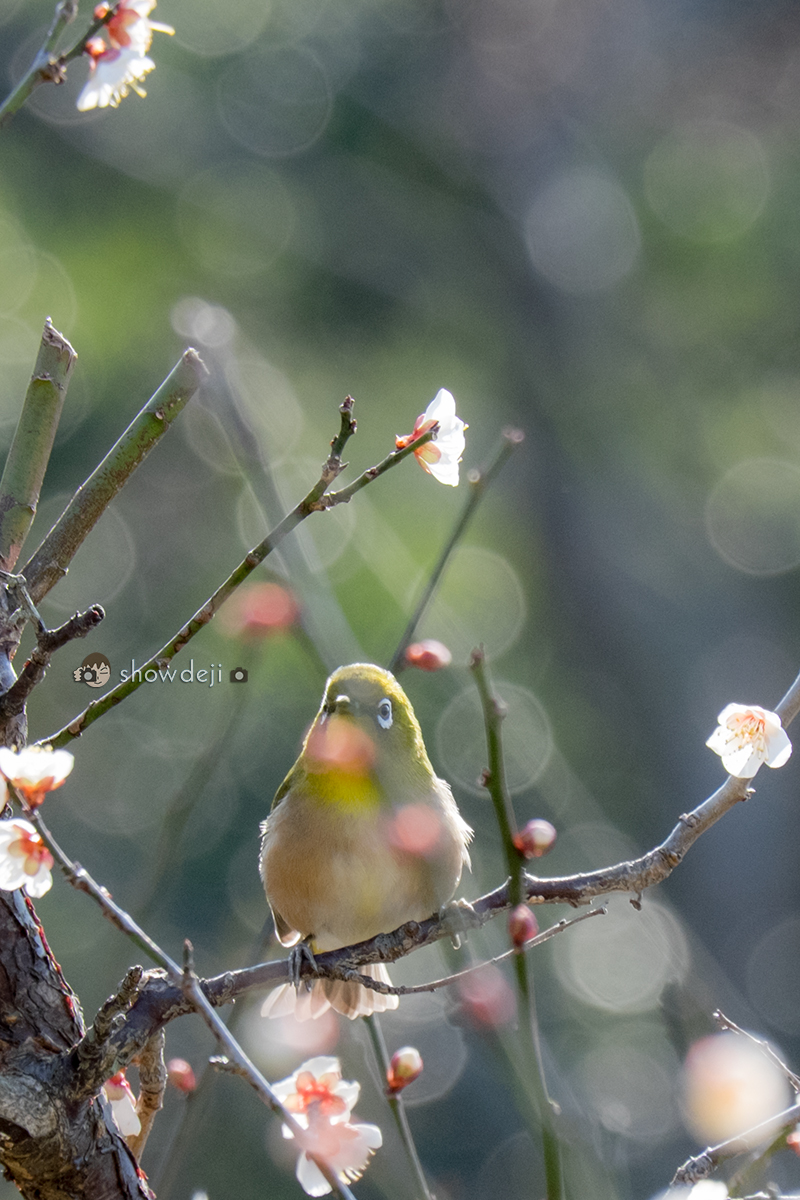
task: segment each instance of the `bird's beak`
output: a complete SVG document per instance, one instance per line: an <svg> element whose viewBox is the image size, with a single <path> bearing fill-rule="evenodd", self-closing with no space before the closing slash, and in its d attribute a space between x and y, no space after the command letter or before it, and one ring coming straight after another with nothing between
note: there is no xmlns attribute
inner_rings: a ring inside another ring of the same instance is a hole
<svg viewBox="0 0 800 1200"><path fill-rule="evenodd" d="M351 704L350 697L344 693L336 696L334 704L335 712L340 715L343 714L350 714L351 710Z"/></svg>

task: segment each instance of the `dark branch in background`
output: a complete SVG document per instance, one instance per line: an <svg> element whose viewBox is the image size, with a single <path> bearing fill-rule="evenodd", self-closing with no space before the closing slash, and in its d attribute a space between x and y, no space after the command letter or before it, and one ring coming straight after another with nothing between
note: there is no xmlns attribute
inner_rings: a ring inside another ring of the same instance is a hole
<svg viewBox="0 0 800 1200"><path fill-rule="evenodd" d="M95 604L85 612L76 614L63 625L53 630L42 629L37 632L37 643L16 681L0 698L0 722L23 712L28 696L44 676L54 652L75 639L84 637L104 619L105 613L101 606Z"/></svg>
<svg viewBox="0 0 800 1200"><path fill-rule="evenodd" d="M511 454L524 440L524 432L510 428L503 430L503 441L486 467L470 471L467 476L469 492L461 513L445 545L389 664L389 670L396 675L403 668L405 652L412 640L419 623L436 588L452 553L459 542L468 524L491 483Z"/></svg>
<svg viewBox="0 0 800 1200"><path fill-rule="evenodd" d="M320 478L313 488L245 558L189 621L166 644L129 678L92 703L59 731L42 740L57 748L67 745L82 734L93 722L140 687L149 671L162 671L177 653L210 622L228 597L300 523L313 513L349 500L351 495L396 465L435 436L436 426L401 451L395 451L374 467L365 472L348 488L336 493L328 493L327 489L348 464L341 463L341 454L347 441L356 431L356 423L352 416L353 398L348 396L340 407L341 429L331 443L331 454L325 462Z"/></svg>

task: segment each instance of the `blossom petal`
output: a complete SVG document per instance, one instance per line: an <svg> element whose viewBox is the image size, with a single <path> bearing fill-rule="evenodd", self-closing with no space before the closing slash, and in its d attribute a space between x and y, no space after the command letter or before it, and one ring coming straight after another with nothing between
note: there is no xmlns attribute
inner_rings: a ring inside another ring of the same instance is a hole
<svg viewBox="0 0 800 1200"><path fill-rule="evenodd" d="M764 762L773 769L785 764L792 752L792 745L777 714L756 705L744 705L733 703L726 706L719 714L718 726L707 740L706 745L721 757L723 765L730 774L740 778L752 778Z"/></svg>
<svg viewBox="0 0 800 1200"><path fill-rule="evenodd" d="M141 96L146 94L139 85L146 75L155 68L155 63L135 47L125 49L114 49L94 61L92 74L77 100L77 106L80 111L87 111L99 107L117 107L122 99L132 90Z"/></svg>
<svg viewBox="0 0 800 1200"><path fill-rule="evenodd" d="M27 821L21 818L0 821L0 890L11 891L23 888L31 897L38 898L47 892L52 885L51 869L53 861L35 828Z"/></svg>
<svg viewBox="0 0 800 1200"><path fill-rule="evenodd" d="M465 431L468 427L456 414L456 403L452 394L446 389L440 389L426 410L422 418L418 419L418 427L435 420L439 424L439 428L433 440L435 444L429 443L415 453L420 465L438 481L446 485L457 486L459 481L459 464L466 446ZM432 447L437 452L435 458L426 452Z"/></svg>
<svg viewBox="0 0 800 1200"><path fill-rule="evenodd" d="M307 1195L314 1197L322 1196L330 1193L332 1188L315 1162L303 1152L298 1159L296 1170L296 1178Z"/></svg>

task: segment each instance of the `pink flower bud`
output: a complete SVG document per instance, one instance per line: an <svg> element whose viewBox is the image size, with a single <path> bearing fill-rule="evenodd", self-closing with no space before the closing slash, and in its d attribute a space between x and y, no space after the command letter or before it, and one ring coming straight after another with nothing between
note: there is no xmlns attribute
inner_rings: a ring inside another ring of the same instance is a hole
<svg viewBox="0 0 800 1200"><path fill-rule="evenodd" d="M520 904L512 910L509 916L509 935L513 946L520 952L527 942L536 936L538 932L538 924L533 914L525 904Z"/></svg>
<svg viewBox="0 0 800 1200"><path fill-rule="evenodd" d="M427 671L436 671L449 666L452 660L452 655L449 649L442 643L433 639L429 639L409 645L406 649L405 658L408 665Z"/></svg>
<svg viewBox="0 0 800 1200"><path fill-rule="evenodd" d="M181 1058L172 1058L167 1064L168 1080L176 1089L188 1094L194 1090L197 1083L194 1071L189 1063Z"/></svg>
<svg viewBox="0 0 800 1200"><path fill-rule="evenodd" d="M556 840L557 832L555 828L549 821L542 819L531 819L514 838L514 843L518 851L526 858L541 857L551 850Z"/></svg>
<svg viewBox="0 0 800 1200"><path fill-rule="evenodd" d="M387 1081L387 1089L390 1094L395 1094L416 1080L423 1070L423 1060L418 1050L408 1046L400 1049L394 1053L386 1073Z"/></svg>

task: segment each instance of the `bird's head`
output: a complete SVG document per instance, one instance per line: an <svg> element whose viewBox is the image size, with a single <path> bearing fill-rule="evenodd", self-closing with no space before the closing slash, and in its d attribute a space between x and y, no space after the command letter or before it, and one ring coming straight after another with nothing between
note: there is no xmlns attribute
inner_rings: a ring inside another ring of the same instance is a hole
<svg viewBox="0 0 800 1200"><path fill-rule="evenodd" d="M419 725L407 696L392 674L376 665L359 663L339 668L327 681L320 710L306 740L304 749L308 768L312 773L330 771L380 780L386 785L396 778L409 778L421 771L432 776Z"/></svg>

